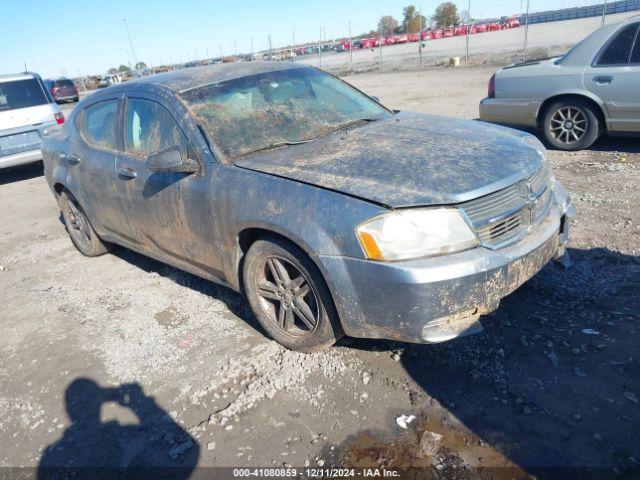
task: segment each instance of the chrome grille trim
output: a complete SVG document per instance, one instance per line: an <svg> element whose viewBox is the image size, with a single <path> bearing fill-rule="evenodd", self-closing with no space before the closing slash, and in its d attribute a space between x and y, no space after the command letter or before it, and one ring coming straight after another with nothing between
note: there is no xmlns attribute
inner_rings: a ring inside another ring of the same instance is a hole
<svg viewBox="0 0 640 480"><path fill-rule="evenodd" d="M494 249L501 248L516 240L528 230L530 226L537 223L548 215L552 197L549 185L551 176L547 167L543 167L528 178L499 191L459 205L471 223L483 246Z"/></svg>

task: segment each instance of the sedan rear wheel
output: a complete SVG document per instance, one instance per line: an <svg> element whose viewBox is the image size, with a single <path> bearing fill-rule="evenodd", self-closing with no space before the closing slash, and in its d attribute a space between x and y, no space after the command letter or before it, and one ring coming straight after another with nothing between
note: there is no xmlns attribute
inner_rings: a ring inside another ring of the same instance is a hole
<svg viewBox="0 0 640 480"><path fill-rule="evenodd" d="M546 112L544 119L544 133L548 144L557 149L572 151L587 149L597 140L600 134L600 122L591 105L577 99L555 102Z"/></svg>
<svg viewBox="0 0 640 480"><path fill-rule="evenodd" d="M74 245L83 255L91 257L98 256L107 253L111 248L110 244L103 242L98 236L91 225L84 211L78 202L72 194L64 189L59 196L59 204L66 228Z"/></svg>
<svg viewBox="0 0 640 480"><path fill-rule="evenodd" d="M323 349L332 345L341 337L342 333L328 289L318 270L305 254L296 247L278 238L271 238L256 241L246 254L243 269L243 278L245 293L255 315L262 326L273 339L290 349L305 352L310 352Z"/></svg>

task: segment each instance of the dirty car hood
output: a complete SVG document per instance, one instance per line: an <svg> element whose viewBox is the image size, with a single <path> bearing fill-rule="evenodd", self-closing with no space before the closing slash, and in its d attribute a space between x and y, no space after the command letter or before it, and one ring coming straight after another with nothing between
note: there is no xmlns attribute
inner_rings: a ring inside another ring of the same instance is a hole
<svg viewBox="0 0 640 480"><path fill-rule="evenodd" d="M484 123L412 113L399 113L389 118L324 137L312 142L259 153L237 159L235 164L240 167L291 179L364 199L393 208L459 203L501 189L535 172L542 165L543 155L523 140L528 134Z"/></svg>

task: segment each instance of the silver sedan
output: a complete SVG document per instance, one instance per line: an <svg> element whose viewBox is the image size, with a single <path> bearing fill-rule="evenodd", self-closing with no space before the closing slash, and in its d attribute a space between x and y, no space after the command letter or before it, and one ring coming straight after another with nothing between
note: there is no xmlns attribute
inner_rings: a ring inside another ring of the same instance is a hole
<svg viewBox="0 0 640 480"><path fill-rule="evenodd" d="M480 119L488 122L535 127L541 130L549 146L564 150L579 150L588 148L604 133L615 135L637 136L640 131L640 17L635 17L622 23L614 24L598 30L574 47L563 57L540 61L527 62L506 67L500 70L491 78L488 97L480 103Z"/></svg>

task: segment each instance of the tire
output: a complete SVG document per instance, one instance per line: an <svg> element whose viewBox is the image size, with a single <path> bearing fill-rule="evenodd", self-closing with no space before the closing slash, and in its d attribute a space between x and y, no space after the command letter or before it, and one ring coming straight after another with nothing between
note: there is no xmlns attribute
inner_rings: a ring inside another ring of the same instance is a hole
<svg viewBox="0 0 640 480"><path fill-rule="evenodd" d="M275 341L292 350L308 353L325 349L333 345L344 335L328 288L320 272L303 251L291 244L276 237L267 237L252 244L244 259L243 268L243 286L246 297L256 317L263 328Z"/></svg>
<svg viewBox="0 0 640 480"><path fill-rule="evenodd" d="M63 190L58 199L61 212L64 220L65 226L73 244L82 254L88 257L94 257L102 255L110 251L113 246L102 241L98 236L91 225L86 214L78 202L72 194L66 190Z"/></svg>
<svg viewBox="0 0 640 480"><path fill-rule="evenodd" d="M545 140L550 147L561 150L570 151L575 151L587 149L592 146L599 137L601 132L600 120L592 105L585 101L578 99L568 99L553 103L545 112L543 119L543 129Z"/></svg>

